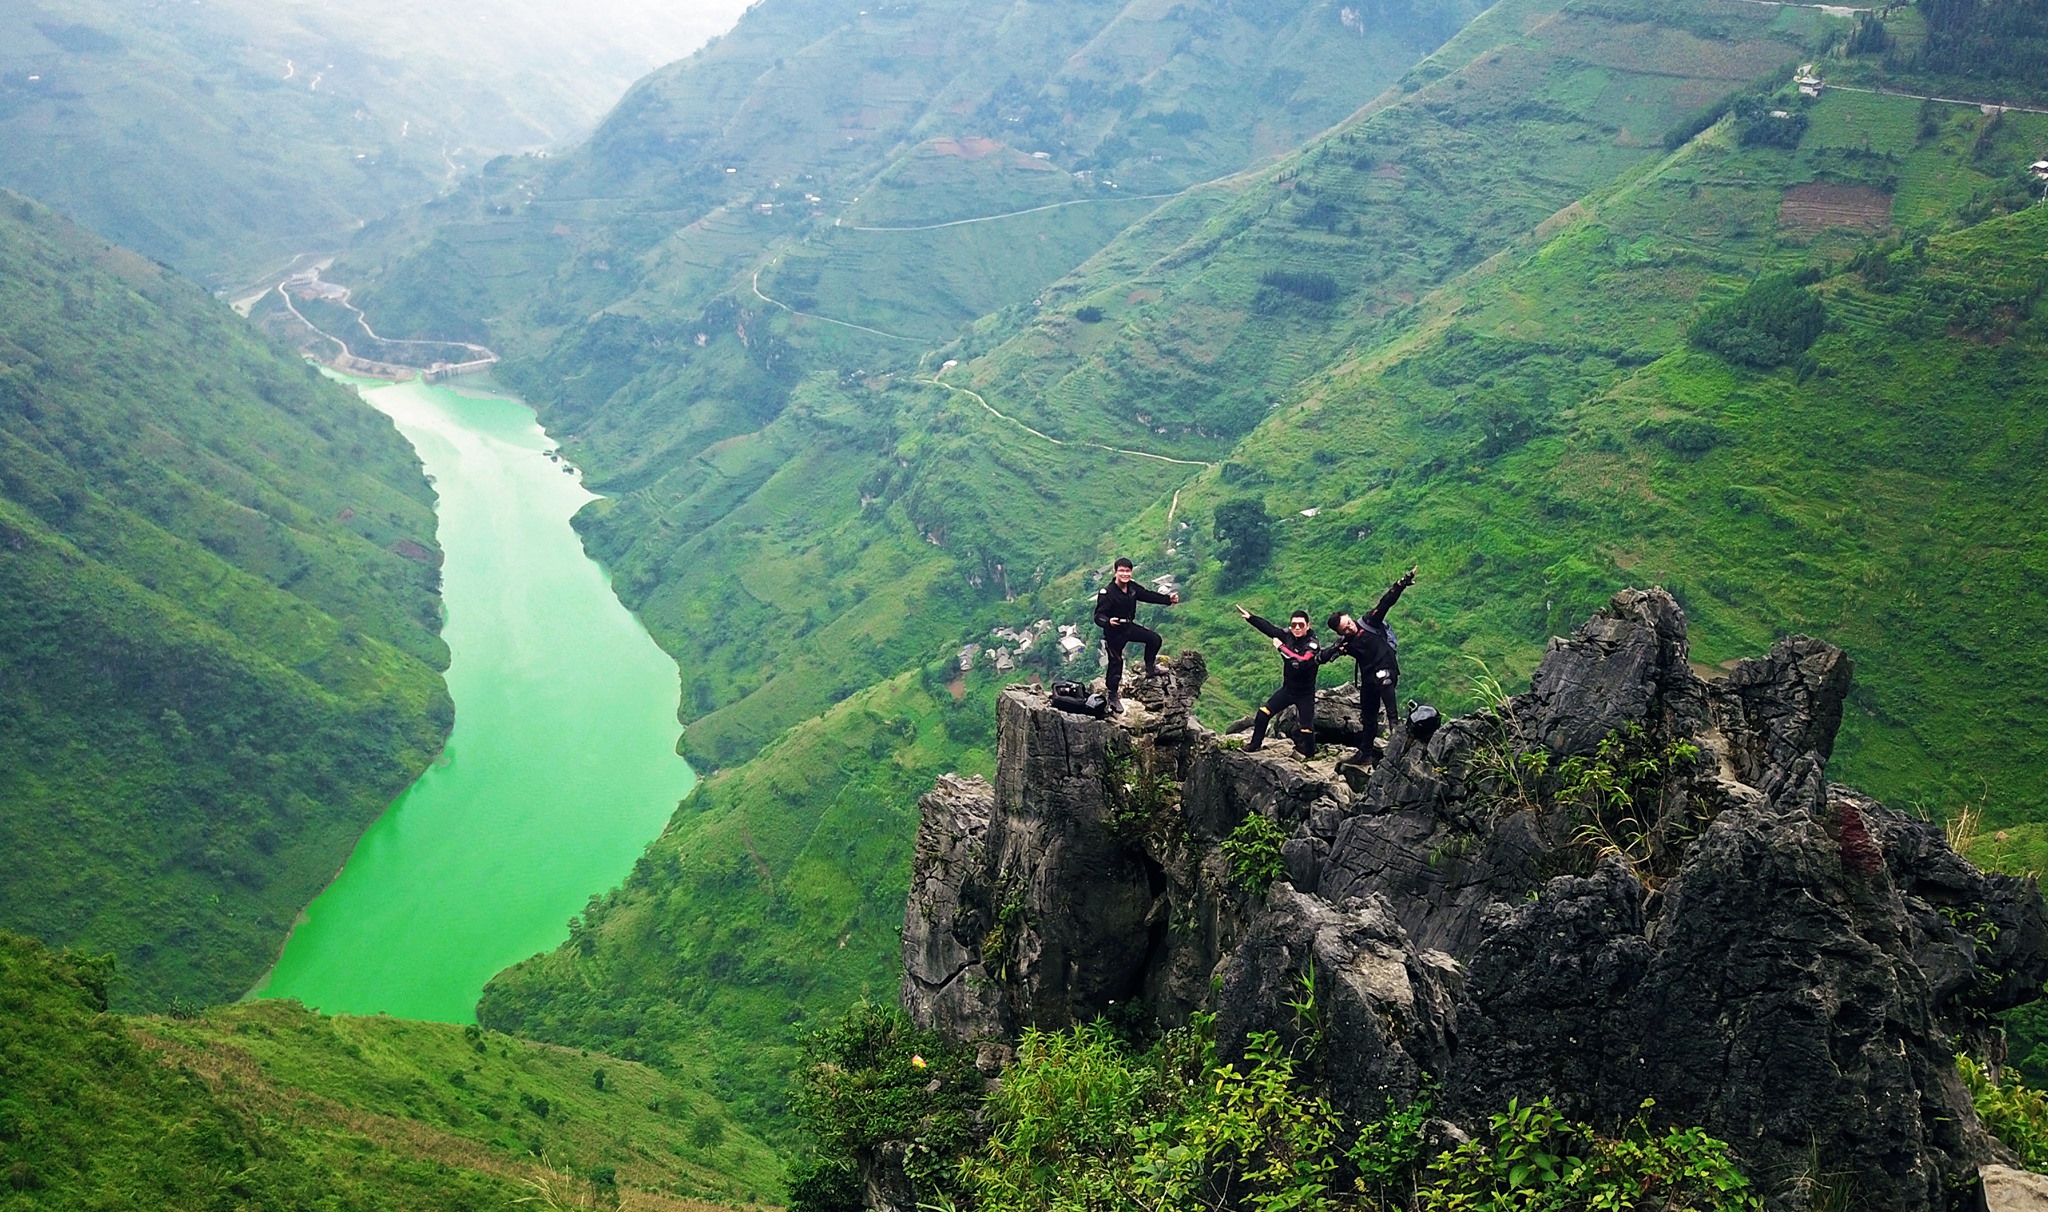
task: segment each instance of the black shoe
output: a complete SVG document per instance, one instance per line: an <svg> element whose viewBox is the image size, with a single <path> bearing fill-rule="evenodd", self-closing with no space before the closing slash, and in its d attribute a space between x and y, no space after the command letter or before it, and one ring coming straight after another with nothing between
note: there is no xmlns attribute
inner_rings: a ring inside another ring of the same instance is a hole
<svg viewBox="0 0 2048 1212"><path fill-rule="evenodd" d="M1144 668L1144 676L1151 678L1158 678L1164 676L1164 672L1160 666L1155 663L1148 663Z"/></svg>
<svg viewBox="0 0 2048 1212"><path fill-rule="evenodd" d="M1113 715L1122 713L1124 709L1123 703L1120 697L1112 696L1107 699L1107 706L1109 713Z"/></svg>
<svg viewBox="0 0 2048 1212"><path fill-rule="evenodd" d="M1373 765L1375 761L1375 755L1367 749L1359 749L1344 760L1343 764L1365 767Z"/></svg>
<svg viewBox="0 0 2048 1212"><path fill-rule="evenodd" d="M1264 744L1263 739L1257 739L1247 743L1245 747L1245 752L1257 752L1261 750Z"/></svg>

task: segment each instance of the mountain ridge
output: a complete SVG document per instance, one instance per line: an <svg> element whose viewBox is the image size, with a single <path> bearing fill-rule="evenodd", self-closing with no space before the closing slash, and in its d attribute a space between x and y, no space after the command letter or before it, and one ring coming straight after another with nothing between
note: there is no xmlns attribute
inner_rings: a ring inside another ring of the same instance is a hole
<svg viewBox="0 0 2048 1212"><path fill-rule="evenodd" d="M431 495L410 449L381 416L286 352L259 339L227 309L161 268L111 246L15 194L0 200L0 528L4 535L0 736L4 844L16 864L0 888L0 919L50 941L117 953L124 973L117 1004L153 1008L236 997L269 965L297 913L339 866L358 833L437 752L449 726Z"/></svg>

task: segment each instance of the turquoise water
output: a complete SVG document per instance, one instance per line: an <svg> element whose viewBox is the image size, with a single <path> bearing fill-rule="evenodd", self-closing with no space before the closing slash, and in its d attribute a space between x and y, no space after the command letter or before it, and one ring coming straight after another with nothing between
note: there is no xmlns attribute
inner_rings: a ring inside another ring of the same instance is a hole
<svg viewBox="0 0 2048 1212"><path fill-rule="evenodd" d="M676 751L680 686L678 668L615 597L604 572L586 556L568 518L593 496L544 453L554 445L520 401L416 383L365 385L362 393L411 440L436 486L454 725L446 753L366 832L335 882L312 902L257 996L292 997L327 1012L370 1013L469 1023L483 983L503 967L560 943L590 895L619 883L695 781Z"/></svg>

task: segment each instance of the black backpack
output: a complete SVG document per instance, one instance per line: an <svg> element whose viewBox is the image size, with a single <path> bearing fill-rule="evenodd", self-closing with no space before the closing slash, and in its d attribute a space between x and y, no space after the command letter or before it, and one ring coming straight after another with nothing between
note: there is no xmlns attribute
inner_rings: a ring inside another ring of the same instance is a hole
<svg viewBox="0 0 2048 1212"><path fill-rule="evenodd" d="M1085 686L1075 683L1062 681L1053 683L1051 690L1051 704L1058 710L1094 718L1104 718L1108 715L1107 697L1100 693L1090 693Z"/></svg>

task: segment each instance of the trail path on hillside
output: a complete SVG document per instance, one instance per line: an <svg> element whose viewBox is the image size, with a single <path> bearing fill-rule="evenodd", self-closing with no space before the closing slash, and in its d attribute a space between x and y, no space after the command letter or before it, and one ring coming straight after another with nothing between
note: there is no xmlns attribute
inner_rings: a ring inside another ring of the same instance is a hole
<svg viewBox="0 0 2048 1212"><path fill-rule="evenodd" d="M1067 440L1056 438L996 409L982 396L973 390L956 386L934 377L916 380L966 395L973 399L990 414L1053 445L1086 447L1123 455L1154 460L1171 464L1208 468L1215 467L1214 463L1180 459L1135 449L1116 447L1085 440Z"/></svg>
<svg viewBox="0 0 2048 1212"><path fill-rule="evenodd" d="M319 337L332 342L340 348L344 359L354 360L355 356L343 339L326 332L314 324L295 307L289 292L274 286L289 313L314 334Z"/></svg>
<svg viewBox="0 0 2048 1212"><path fill-rule="evenodd" d="M1848 16L1855 13L1876 11L1881 6L1845 5L1797 2L1797 0L1740 0L1740 2L1762 5L1772 7L1789 7L1819 10L1830 15Z"/></svg>
<svg viewBox="0 0 2048 1212"><path fill-rule="evenodd" d="M1079 205L1131 201L1166 201L1266 171L1271 164L1254 164L1168 193L1076 199L1003 213L916 226L890 227L850 225L835 217L833 227L856 232L921 232L998 221ZM935 375L916 380L970 397L991 415L1052 445L1085 447L1127 456L1192 467L1213 468L1218 464L1204 461L1181 459L1136 449L1118 447L1090 441L1058 439L994 408L980 393L944 382ZM907 336L800 310L765 294L759 286L760 269L753 270L749 286L756 299L791 314L896 341L921 343L927 339ZM920 368L931 355L929 351L919 361ZM774 259L761 268L773 268Z"/></svg>
<svg viewBox="0 0 2048 1212"><path fill-rule="evenodd" d="M2036 114L2048 114L2048 109L2008 103L1943 97L1880 88L1827 84L1826 88L1830 90L1896 97L1971 107L1981 110L1989 108Z"/></svg>
<svg viewBox="0 0 2048 1212"><path fill-rule="evenodd" d="M287 285L299 274L294 274L272 287L236 304L245 316L254 304L275 289L288 312L312 333L340 348L345 370L352 363L359 368L370 366L391 367L406 371L418 371L422 368L382 362L358 356L342 338L321 328L297 308ZM350 302L350 289L343 286L341 295L333 301L350 312L364 332L375 341L389 345L436 347L443 349L459 348L468 351L473 356L457 365L470 368L498 363L499 357L487 347L468 342L386 338L375 332L363 311ZM324 262L310 270L311 279L317 283Z"/></svg>
<svg viewBox="0 0 2048 1212"><path fill-rule="evenodd" d="M762 292L758 282L760 270L756 269L751 276L751 292L760 300L795 316L799 316L898 341L922 343L925 338L897 334L797 309Z"/></svg>
<svg viewBox="0 0 2048 1212"><path fill-rule="evenodd" d="M929 231L997 221L1074 206L1132 201L1163 200L1177 198L1190 191L1215 182L1203 182L1179 191L1156 194L1111 196L1070 200L1004 213L922 225L885 227L844 224L842 220L834 219L833 227L849 231L887 233Z"/></svg>

